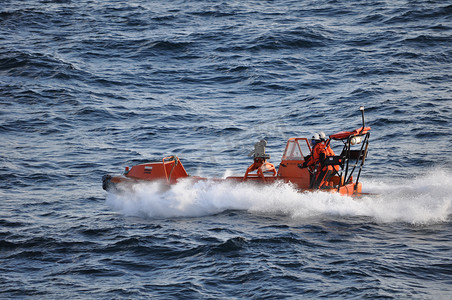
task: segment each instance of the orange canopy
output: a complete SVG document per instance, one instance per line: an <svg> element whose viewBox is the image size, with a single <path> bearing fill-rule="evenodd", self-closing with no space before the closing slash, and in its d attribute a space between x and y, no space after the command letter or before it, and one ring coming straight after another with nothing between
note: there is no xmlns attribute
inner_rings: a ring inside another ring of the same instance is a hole
<svg viewBox="0 0 452 300"><path fill-rule="evenodd" d="M342 131L332 135L329 136L331 137L329 138L338 140L341 139L345 139L349 137L350 136L366 134L371 128L369 127L361 127L353 131Z"/></svg>

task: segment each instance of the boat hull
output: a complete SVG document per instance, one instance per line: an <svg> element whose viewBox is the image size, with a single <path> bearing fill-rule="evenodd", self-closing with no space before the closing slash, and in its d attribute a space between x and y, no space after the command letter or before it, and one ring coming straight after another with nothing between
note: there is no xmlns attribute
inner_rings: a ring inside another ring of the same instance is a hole
<svg viewBox="0 0 452 300"><path fill-rule="evenodd" d="M220 183L223 182L232 182L237 183L246 182L251 184L266 185L270 185L279 182L290 183L300 192L311 192L318 191L336 193L343 195L349 196L362 195L362 183L350 183L340 186L329 186L316 189L301 187L289 179L284 179L273 176L268 176L263 178L257 177L249 177L245 179L243 176L232 176L224 179L214 178L207 178L195 176L187 176L183 178L189 179L193 182L204 181L212 181ZM123 175L113 176L115 175L104 175L102 179L103 184L102 185L103 189L110 192L129 191L133 190L133 185L154 182L160 182L162 187L162 188L169 188L176 183L180 180L171 181L170 183L164 180L148 180L131 178Z"/></svg>

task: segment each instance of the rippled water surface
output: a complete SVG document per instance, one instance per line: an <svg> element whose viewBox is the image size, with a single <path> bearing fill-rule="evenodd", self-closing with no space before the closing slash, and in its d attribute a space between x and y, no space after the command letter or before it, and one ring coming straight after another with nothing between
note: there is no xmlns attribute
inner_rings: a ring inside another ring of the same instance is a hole
<svg viewBox="0 0 452 300"><path fill-rule="evenodd" d="M158 298L162 299L231 298L343 298L450 299L452 295L452 178L452 133L452 6L446 1L279 1L86 1L5 1L0 4L0 210L0 298ZM298 193L290 186L282 184L260 187L240 184L182 181L165 192L156 184L139 184L131 193L115 194L102 191L101 176L107 173L121 173L124 167L177 153L190 174L214 177L243 173L251 161L247 155L256 141L265 137L272 162L277 165L289 137L308 137L321 130L329 134L362 126L358 106L365 105L367 124L372 127L369 156L362 177L364 190L380 196L357 199L322 193Z"/></svg>

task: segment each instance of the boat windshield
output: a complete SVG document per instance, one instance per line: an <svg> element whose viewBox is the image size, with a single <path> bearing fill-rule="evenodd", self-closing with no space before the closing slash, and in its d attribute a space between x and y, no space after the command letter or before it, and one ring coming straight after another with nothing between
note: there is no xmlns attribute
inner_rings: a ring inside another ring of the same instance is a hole
<svg viewBox="0 0 452 300"><path fill-rule="evenodd" d="M289 140L287 143L286 149L283 155L282 160L303 160L303 157L301 149L299 144L297 140Z"/></svg>

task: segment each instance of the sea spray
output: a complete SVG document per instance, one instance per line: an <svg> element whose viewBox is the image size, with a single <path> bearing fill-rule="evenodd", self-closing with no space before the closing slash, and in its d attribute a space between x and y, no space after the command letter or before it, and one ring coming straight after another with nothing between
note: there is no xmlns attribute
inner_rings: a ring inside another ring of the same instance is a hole
<svg viewBox="0 0 452 300"><path fill-rule="evenodd" d="M239 183L227 181L194 181L190 179L182 180L169 188L162 189L162 184L157 182L136 184L128 190L118 194L108 193L107 203L115 209L126 215L154 218L181 217L195 217L214 214L227 210L246 210L253 213L282 214L296 219L324 215L347 216L367 216L378 222L396 222L400 221L416 224L423 224L447 221L449 216L452 212L452 184L447 172L438 170L421 177L392 183L369 181L364 183L368 191L376 194L359 197L351 197L320 191L299 193L291 184L279 182L269 185L259 185L247 183Z"/></svg>
<svg viewBox="0 0 452 300"><path fill-rule="evenodd" d="M369 215L374 217L381 222L391 222L398 221L407 222L415 224L426 224L438 222L447 222L452 212L452 179L451 174L443 169L435 168L422 175L415 177L398 180L390 182L384 181L364 181L365 192L376 193L379 197L363 197L363 202L365 202L369 209Z"/></svg>

